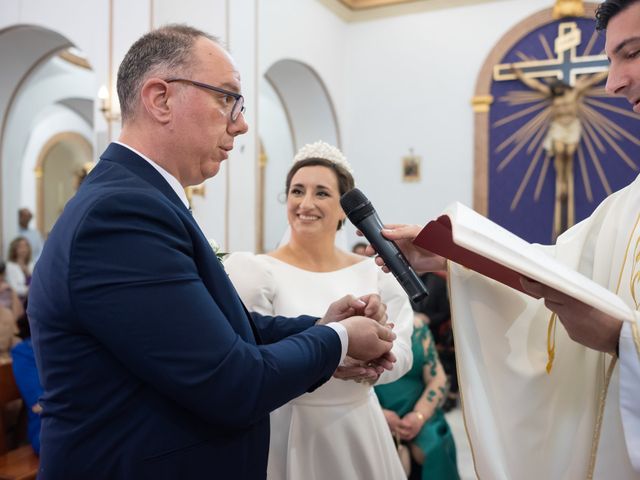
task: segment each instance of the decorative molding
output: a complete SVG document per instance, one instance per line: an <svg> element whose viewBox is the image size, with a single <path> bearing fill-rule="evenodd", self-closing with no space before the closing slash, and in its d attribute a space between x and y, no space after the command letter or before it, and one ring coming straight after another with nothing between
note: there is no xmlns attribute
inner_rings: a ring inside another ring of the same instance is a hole
<svg viewBox="0 0 640 480"><path fill-rule="evenodd" d="M585 15L585 8L583 0L556 0L556 3L553 9L552 18L555 20L566 17L581 17Z"/></svg>
<svg viewBox="0 0 640 480"><path fill-rule="evenodd" d="M114 0L109 0L108 31L108 66L107 73L108 71L107 86L109 102L109 111L110 115L106 115L105 111L103 111L106 120L107 126L108 143L112 141L112 122L118 118L111 115L111 109L113 94L113 54L114 46L113 48L114 40Z"/></svg>
<svg viewBox="0 0 640 480"><path fill-rule="evenodd" d="M231 174L231 162L226 162L225 167L225 185L224 208L224 217L223 226L224 232L223 251L230 251L230 203L231 201L230 196ZM230 50L231 47L229 42L230 34L230 0L226 0L225 5L225 45L227 45Z"/></svg>
<svg viewBox="0 0 640 480"><path fill-rule="evenodd" d="M52 149L61 142L65 142L74 143L81 146L87 153L87 158L93 158L93 148L89 141L83 136L76 132L68 131L64 131L56 134L49 139L41 149L34 168L36 199L36 208L37 228L44 238L46 234L44 225L45 217L44 213L45 209L44 202L44 160Z"/></svg>
<svg viewBox="0 0 640 480"><path fill-rule="evenodd" d="M256 198L257 202L256 221L256 254L265 253L265 193L266 169L268 162L268 157L264 149L262 141L258 139L259 146L258 165Z"/></svg>
<svg viewBox="0 0 640 480"><path fill-rule="evenodd" d="M345 22L355 22L368 21L400 16L410 15L441 10L446 10L458 8L463 8L478 4L496 2L493 0L396 0L380 2L376 5L364 6L364 1L355 0L354 2L348 2L341 0L316 0ZM351 3L362 5L360 8L353 8L347 5Z"/></svg>
<svg viewBox="0 0 640 480"><path fill-rule="evenodd" d="M494 99L492 95L478 95L473 97L471 101L472 107L474 112L479 113L485 113L489 112L491 104L493 103Z"/></svg>
<svg viewBox="0 0 640 480"><path fill-rule="evenodd" d="M92 70L91 66L87 59L75 54L68 48L59 52L58 56L62 59L74 65L88 70Z"/></svg>
<svg viewBox="0 0 640 480"><path fill-rule="evenodd" d="M423 0L339 0L341 3L351 10L361 10L379 7L383 7L393 5L404 3L410 3L418 1L425 1Z"/></svg>

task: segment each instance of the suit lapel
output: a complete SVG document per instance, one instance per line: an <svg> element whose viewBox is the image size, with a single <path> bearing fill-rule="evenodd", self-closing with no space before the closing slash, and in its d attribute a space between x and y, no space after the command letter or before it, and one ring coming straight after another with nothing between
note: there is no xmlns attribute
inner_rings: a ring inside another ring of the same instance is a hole
<svg viewBox="0 0 640 480"><path fill-rule="evenodd" d="M130 149L116 143L111 143L101 156L101 160L111 161L123 166L131 171L139 177L146 181L159 190L174 204L184 211L190 212L173 189L157 170L144 159Z"/></svg>
<svg viewBox="0 0 640 480"><path fill-rule="evenodd" d="M260 335L252 317L241 300L220 262L215 255L202 231L190 212L169 184L155 168L133 151L116 143L111 143L101 156L101 160L110 161L121 165L156 188L183 212L194 229L194 260L200 276L204 284L237 333L247 340L252 340L258 344L262 343ZM244 312L250 327L250 331L243 322L238 321L240 311Z"/></svg>

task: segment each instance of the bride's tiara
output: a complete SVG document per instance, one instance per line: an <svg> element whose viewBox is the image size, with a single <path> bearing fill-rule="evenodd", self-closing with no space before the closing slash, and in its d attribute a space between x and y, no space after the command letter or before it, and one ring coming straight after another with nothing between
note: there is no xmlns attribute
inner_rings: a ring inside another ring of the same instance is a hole
<svg viewBox="0 0 640 480"><path fill-rule="evenodd" d="M294 158L294 163L311 158L319 158L327 160L342 167L352 175L353 175L353 169L346 159L342 152L337 148L322 141L318 141L313 143L304 145L297 153Z"/></svg>

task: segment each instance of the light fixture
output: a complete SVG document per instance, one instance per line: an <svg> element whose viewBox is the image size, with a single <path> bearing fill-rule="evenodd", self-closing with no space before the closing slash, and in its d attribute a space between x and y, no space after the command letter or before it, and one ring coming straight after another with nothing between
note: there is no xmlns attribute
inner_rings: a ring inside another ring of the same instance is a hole
<svg viewBox="0 0 640 480"><path fill-rule="evenodd" d="M116 121L120 119L120 114L119 109L113 109L111 104L109 91L106 85L102 85L98 92L99 108L108 123L109 122Z"/></svg>

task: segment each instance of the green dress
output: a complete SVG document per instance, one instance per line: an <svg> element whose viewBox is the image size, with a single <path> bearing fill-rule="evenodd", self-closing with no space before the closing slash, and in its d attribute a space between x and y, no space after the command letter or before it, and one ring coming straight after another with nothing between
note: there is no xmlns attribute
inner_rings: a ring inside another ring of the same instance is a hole
<svg viewBox="0 0 640 480"><path fill-rule="evenodd" d="M421 327L415 328L412 337L413 365L409 372L393 383L374 387L383 408L393 411L401 417L413 410L415 404L426 388L422 371L425 365L431 369L432 376L436 374L437 358L437 353L433 339L427 325ZM427 420L418 434L413 441L425 454L425 460L422 469L422 480L456 480L460 478L457 469L455 443L448 424L441 409L437 407L431 418ZM431 391L427 393L427 399L435 397L437 392ZM423 344L429 338L429 345L426 353Z"/></svg>

